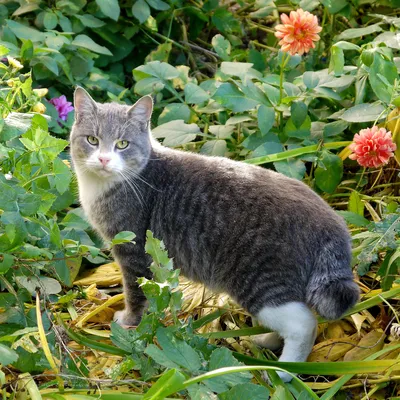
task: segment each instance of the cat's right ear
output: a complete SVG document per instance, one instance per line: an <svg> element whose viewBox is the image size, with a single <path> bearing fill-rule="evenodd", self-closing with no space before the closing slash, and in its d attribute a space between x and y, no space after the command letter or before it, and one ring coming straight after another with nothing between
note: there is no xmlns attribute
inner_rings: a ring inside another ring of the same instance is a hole
<svg viewBox="0 0 400 400"><path fill-rule="evenodd" d="M78 120L82 115L89 114L94 114L97 108L95 101L91 97L86 90L79 86L75 89L74 96L74 104L76 119Z"/></svg>

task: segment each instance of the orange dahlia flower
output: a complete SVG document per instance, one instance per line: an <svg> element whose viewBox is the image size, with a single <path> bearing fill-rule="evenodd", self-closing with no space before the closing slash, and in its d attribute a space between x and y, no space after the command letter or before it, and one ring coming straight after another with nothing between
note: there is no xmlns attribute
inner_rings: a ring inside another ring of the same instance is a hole
<svg viewBox="0 0 400 400"><path fill-rule="evenodd" d="M289 17L285 14L281 14L281 20L283 24L280 24L275 27L276 31L275 36L280 39L279 45L281 45L282 51L289 52L292 56L296 54L302 55L310 51L311 48L315 48L314 42L320 41L320 37L318 34L322 29L318 24L318 20L316 16L308 12L301 9L296 10L298 11L291 11Z"/></svg>
<svg viewBox="0 0 400 400"><path fill-rule="evenodd" d="M353 142L349 147L352 152L349 157L350 159L355 160L363 167L379 167L388 163L389 159L393 156L397 146L392 140L391 133L384 128L378 128L378 126L373 126L372 128L362 129L359 133L354 136Z"/></svg>

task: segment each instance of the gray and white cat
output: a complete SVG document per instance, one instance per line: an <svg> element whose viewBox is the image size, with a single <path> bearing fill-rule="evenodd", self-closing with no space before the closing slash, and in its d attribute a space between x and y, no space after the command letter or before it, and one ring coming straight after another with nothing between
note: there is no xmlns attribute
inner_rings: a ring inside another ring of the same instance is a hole
<svg viewBox="0 0 400 400"><path fill-rule="evenodd" d="M285 341L280 361L306 361L315 340L317 323L312 309L328 320L337 319L358 301L359 287L354 283L350 264L351 256L350 237L344 221L315 193L303 183L272 171L219 157L211 157L165 148L152 138L149 125L153 104L150 96L143 97L133 106L95 103L85 90L77 88L75 92L75 122L71 135L71 154L78 181L81 204L91 224L104 239L111 239L121 231L134 231L136 244L125 244L114 247L113 254L123 272L126 302L125 311L116 313L115 319L119 324L130 326L139 323L146 300L137 283L137 276L152 277L149 268L150 260L144 249L146 232L149 228L156 237L163 240L174 263L189 278L203 283L218 291L226 291L265 326L275 331ZM280 372L284 380L289 381L291 376Z"/></svg>

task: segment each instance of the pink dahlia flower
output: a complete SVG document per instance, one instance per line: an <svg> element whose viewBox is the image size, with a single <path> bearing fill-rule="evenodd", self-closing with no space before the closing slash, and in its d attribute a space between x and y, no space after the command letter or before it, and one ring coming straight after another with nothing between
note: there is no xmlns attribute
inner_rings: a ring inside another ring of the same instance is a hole
<svg viewBox="0 0 400 400"><path fill-rule="evenodd" d="M379 167L388 163L389 159L393 156L396 149L396 144L392 141L391 132L386 130L385 128L378 128L378 126L374 126L371 128L364 129L354 136L353 142L349 147L352 152L349 157L350 159L355 160L363 167Z"/></svg>
<svg viewBox="0 0 400 400"><path fill-rule="evenodd" d="M65 121L66 120L69 113L74 110L74 107L73 107L71 102L68 102L65 95L63 95L57 98L52 98L49 102L54 105L57 110L60 119Z"/></svg>
<svg viewBox="0 0 400 400"><path fill-rule="evenodd" d="M310 51L311 48L315 48L314 42L320 41L320 37L318 34L322 29L318 24L318 20L316 16L308 12L301 9L296 10L298 11L291 11L289 16L282 14L281 17L282 24L280 24L275 27L276 31L275 36L280 39L279 45L281 45L281 50L284 52L289 52L292 56L296 54L302 55Z"/></svg>

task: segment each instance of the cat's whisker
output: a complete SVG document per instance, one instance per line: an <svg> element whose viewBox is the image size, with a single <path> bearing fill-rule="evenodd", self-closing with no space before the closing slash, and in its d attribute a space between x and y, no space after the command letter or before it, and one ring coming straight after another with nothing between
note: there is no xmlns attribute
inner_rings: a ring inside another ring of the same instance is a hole
<svg viewBox="0 0 400 400"><path fill-rule="evenodd" d="M116 172L123 178L122 181L123 185L124 183L126 184L130 187L137 198L139 202L142 207L144 206L144 200L143 196L140 191L135 182L131 181L128 176L127 176L123 173L125 172L119 171Z"/></svg>
<svg viewBox="0 0 400 400"><path fill-rule="evenodd" d="M128 174L134 178L139 180L146 184L147 185L151 188L156 191L161 192L161 191L153 186L138 174L137 172L130 168L126 168L124 172Z"/></svg>

